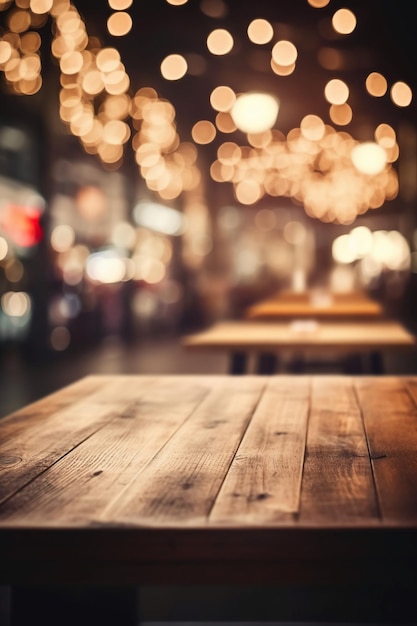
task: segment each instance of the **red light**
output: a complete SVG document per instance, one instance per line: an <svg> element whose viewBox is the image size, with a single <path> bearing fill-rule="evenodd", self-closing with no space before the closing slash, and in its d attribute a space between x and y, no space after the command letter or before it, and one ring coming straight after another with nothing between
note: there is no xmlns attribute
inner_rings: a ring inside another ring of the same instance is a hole
<svg viewBox="0 0 417 626"><path fill-rule="evenodd" d="M41 211L38 207L30 207L13 204L9 204L5 209L0 224L1 228L16 245L26 248L37 245L41 240L43 236L43 231L40 223Z"/></svg>

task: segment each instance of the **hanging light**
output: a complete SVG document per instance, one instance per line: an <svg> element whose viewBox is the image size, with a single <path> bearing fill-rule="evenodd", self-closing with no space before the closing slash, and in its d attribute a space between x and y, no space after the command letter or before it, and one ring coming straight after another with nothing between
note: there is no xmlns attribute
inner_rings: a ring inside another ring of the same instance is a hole
<svg viewBox="0 0 417 626"><path fill-rule="evenodd" d="M254 93L239 94L230 112L233 120L237 128L243 132L248 133L260 133L272 128L276 121L279 109L279 101L271 95L263 93Z"/></svg>
<svg viewBox="0 0 417 626"><path fill-rule="evenodd" d="M351 152L351 158L354 165L362 174L375 175L383 171L387 162L387 155L385 150L378 144L371 141L369 141L356 145Z"/></svg>

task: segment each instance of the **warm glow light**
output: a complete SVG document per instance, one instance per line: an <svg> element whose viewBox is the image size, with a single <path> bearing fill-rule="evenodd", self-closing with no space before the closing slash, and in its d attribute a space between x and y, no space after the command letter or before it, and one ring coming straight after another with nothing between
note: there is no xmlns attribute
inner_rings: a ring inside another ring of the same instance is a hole
<svg viewBox="0 0 417 626"><path fill-rule="evenodd" d="M370 175L380 174L386 165L386 152L381 146L373 142L365 142L354 147L351 154L353 165L361 172Z"/></svg>
<svg viewBox="0 0 417 626"><path fill-rule="evenodd" d="M315 8L322 8L328 5L330 1L331 0L307 0L308 4Z"/></svg>
<svg viewBox="0 0 417 626"><path fill-rule="evenodd" d="M235 132L237 128L229 112L220 112L216 115L215 122L216 126L219 131L223 133L230 133Z"/></svg>
<svg viewBox="0 0 417 626"><path fill-rule="evenodd" d="M238 129L247 133L260 133L273 127L276 121L279 109L279 101L274 97L268 94L260 93L246 93L238 96L231 110L231 116Z"/></svg>
<svg viewBox="0 0 417 626"><path fill-rule="evenodd" d="M346 103L339 105L331 105L329 111L329 116L333 123L339 126L344 126L350 123L352 119L353 115L351 107Z"/></svg>
<svg viewBox="0 0 417 626"><path fill-rule="evenodd" d="M176 54L171 54L165 58L162 62L160 67L162 76L167 80L179 80L186 74L187 70L187 63L185 59L182 55Z"/></svg>
<svg viewBox="0 0 417 626"><path fill-rule="evenodd" d="M30 10L35 14L44 14L51 10L53 4L53 0L30 0Z"/></svg>
<svg viewBox="0 0 417 626"><path fill-rule="evenodd" d="M310 114L303 118L300 124L300 129L303 136L312 141L316 141L322 139L324 135L325 131L325 127L324 123L321 118L315 115Z"/></svg>
<svg viewBox="0 0 417 626"><path fill-rule="evenodd" d="M4 76L7 90L18 95L37 93L42 85L41 36L37 31L51 18L51 50L59 70L59 115L71 133L79 139L86 152L99 158L108 172L118 170L124 162L124 145L130 139L140 174L149 190L166 200L177 198L186 190L200 189L201 173L195 162L190 163L182 151L174 106L146 86L134 95L130 88L130 79L117 48L102 48L100 38L90 32L72 0L0 0L0 11L6 11L0 44L0 70ZM365 147L344 132L338 132L309 111L308 92L299 112L300 128L292 128L286 137L273 129L278 113L279 101L265 94L274 110L269 118L258 103L238 121L236 116L247 94L237 97L233 88L222 85L212 89L210 101L216 120L201 120L192 127L191 135L195 144L210 144L218 132L231 133L238 129L247 133L246 145L232 147L232 142L222 144L210 169L213 178L233 185L236 199L244 204L253 204L265 195L287 197L304 208L308 215L326 222L350 223L368 210L380 207L400 193L397 172L390 164L399 158L399 148L393 128L381 123L375 132L374 153L362 163L357 159ZM298 49L289 39L302 42L302 34L292 26L258 18L246 22L248 39L252 44L263 45L273 42L267 49L251 49L247 58L243 53L243 40L238 40L234 51L234 31L216 27L207 38L207 48L214 55L224 55L233 50L236 61L252 70L284 77L294 73ZM311 54L317 51L319 64L335 76L370 67L373 62L369 48L354 52L338 45L341 38L331 31L328 16L317 25L327 44L310 47ZM167 80L178 80L186 74L200 76L207 66L209 55L189 53L185 56L170 54L161 63L161 74ZM328 81L324 94L329 104L328 117L334 125L345 126L352 121L352 109L348 104L349 86L341 80ZM120 37L131 31L132 19L128 12L134 0L106 0L113 13L108 20L109 34ZM85 192L86 181L80 181L75 207L80 214L77 218L93 220L107 216L107 202L96 203L97 197ZM331 11L333 28L340 35L351 34L356 27L356 16L346 8ZM196 0L201 12L225 25L229 4L223 0ZM383 75L368 69L365 85L368 95L380 97L387 93L387 80ZM412 102L412 90L406 83L399 81L391 85L390 98L397 107L406 107ZM306 0L313 8L325 8L331 0ZM56 232L56 246L66 246L64 233ZM221 62L217 82L228 81ZM23 228L17 228L13 217L13 237L22 236ZM187 0L165 0L174 7L186 4ZM363 116L355 91L355 112ZM379 154L386 156L378 167L374 157ZM273 41L275 25L282 40ZM182 10L169 13L181 19Z"/></svg>
<svg viewBox="0 0 417 626"><path fill-rule="evenodd" d="M234 91L229 87L225 86L219 86L214 89L210 95L210 103L214 110L226 112L231 110L236 100L236 95Z"/></svg>
<svg viewBox="0 0 417 626"><path fill-rule="evenodd" d="M31 308L31 300L28 294L24 292L20 292L8 291L2 295L1 300L1 307L6 315L19 318L25 316L30 312Z"/></svg>
<svg viewBox="0 0 417 626"><path fill-rule="evenodd" d="M108 73L114 71L119 67L120 63L120 54L116 48L110 47L100 49L96 57L96 61L97 67L100 71Z"/></svg>
<svg viewBox="0 0 417 626"><path fill-rule="evenodd" d="M31 17L29 11L21 10L16 10L12 12L9 18L8 23L10 31L16 33L22 33L29 29L31 22Z"/></svg>
<svg viewBox="0 0 417 626"><path fill-rule="evenodd" d="M118 252L109 249L91 254L87 259L86 268L87 275L93 280L101 283L108 284L117 283L123 281L126 270L126 265L125 260Z"/></svg>
<svg viewBox="0 0 417 626"><path fill-rule="evenodd" d="M7 255L9 250L7 240L0 236L0 261L6 258Z"/></svg>
<svg viewBox="0 0 417 626"><path fill-rule="evenodd" d="M107 28L109 33L114 36L124 36L129 33L132 27L132 19L128 13L122 11L114 13L108 18L107 23Z"/></svg>
<svg viewBox="0 0 417 626"><path fill-rule="evenodd" d="M103 135L102 137L104 141L111 145L118 145L125 142L129 139L130 135L130 130L128 125L124 122L120 120L109 120L103 127Z"/></svg>
<svg viewBox="0 0 417 626"><path fill-rule="evenodd" d="M332 104L339 105L344 104L347 100L349 96L349 89L347 85L342 80L338 79L332 79L326 84L324 94L327 101Z"/></svg>
<svg viewBox="0 0 417 626"><path fill-rule="evenodd" d="M11 58L13 49L9 42L4 40L0 41L0 64L5 64Z"/></svg>
<svg viewBox="0 0 417 626"><path fill-rule="evenodd" d="M290 66L294 64L297 58L298 53L297 49L293 43L289 41L285 40L281 40L275 44L272 50L272 58L277 65L284 66Z"/></svg>
<svg viewBox="0 0 417 626"><path fill-rule="evenodd" d="M212 31L209 35L207 39L207 46L209 51L214 55L224 55L228 53L232 50L234 43L232 35L227 30L223 29L217 29Z"/></svg>
<svg viewBox="0 0 417 626"><path fill-rule="evenodd" d="M405 83L401 81L397 81L391 88L390 95L393 103L400 107L408 107L412 100L412 92L409 86Z"/></svg>
<svg viewBox="0 0 417 626"><path fill-rule="evenodd" d="M380 97L384 96L387 91L387 81L385 77L381 74L377 72L372 72L367 76L365 84L366 88L369 94L375 97Z"/></svg>
<svg viewBox="0 0 417 626"><path fill-rule="evenodd" d="M337 33L342 34L348 34L352 33L356 26L356 17L353 12L345 8L341 8L335 12L332 19L332 23L333 27Z"/></svg>
<svg viewBox="0 0 417 626"><path fill-rule="evenodd" d="M235 188L235 195L237 200L241 203L246 205L255 204L262 196L260 185L254 180L247 179L242 181L238 182Z"/></svg>
<svg viewBox="0 0 417 626"><path fill-rule="evenodd" d="M337 263L350 264L360 260L361 272L365 278L370 279L379 275L385 269L396 271L406 270L410 268L411 257L408 242L400 232L395 230L390 231L380 230L372 232L367 227L361 226L353 229L348 233L337 237L332 243L332 256Z"/></svg>
<svg viewBox="0 0 417 626"><path fill-rule="evenodd" d="M281 65L275 62L273 58L272 57L270 63L272 71L277 75L280 76L288 76L294 72L295 68L295 63L291 65Z"/></svg>
<svg viewBox="0 0 417 626"><path fill-rule="evenodd" d="M69 225L61 224L54 227L52 231L50 240L51 242L51 247L57 252L65 252L71 248L74 243L75 239L75 234L73 228Z"/></svg>
<svg viewBox="0 0 417 626"><path fill-rule="evenodd" d="M214 139L216 135L216 129L214 125L210 121L206 120L202 120L193 125L191 132L192 137L195 142L199 144L207 144L211 143Z"/></svg>
<svg viewBox="0 0 417 626"><path fill-rule="evenodd" d="M134 219L137 224L163 234L178 236L184 232L185 222L184 217L182 213L173 208L152 202L141 202L134 207L133 214Z"/></svg>
<svg viewBox="0 0 417 626"><path fill-rule="evenodd" d="M122 221L116 224L113 229L111 236L111 240L114 245L119 248L132 249L135 243L136 239L136 232L134 227L130 223Z"/></svg>
<svg viewBox="0 0 417 626"><path fill-rule="evenodd" d="M385 149L388 150L395 147L396 143L396 134L394 130L390 125L382 123L376 129L374 135L377 142L380 145Z"/></svg>
<svg viewBox="0 0 417 626"><path fill-rule="evenodd" d="M247 31L248 37L251 42L260 45L268 43L273 37L274 33L272 25L267 20L258 18L252 21L249 25Z"/></svg>
<svg viewBox="0 0 417 626"><path fill-rule="evenodd" d="M352 263L357 260L357 252L356 248L355 243L348 233L343 235L341 235L334 240L332 244L332 255L334 260L339 263L347 264Z"/></svg>
<svg viewBox="0 0 417 626"><path fill-rule="evenodd" d="M134 0L108 0L108 3L109 7L115 11L122 11L127 9L132 5L133 1Z"/></svg>
<svg viewBox="0 0 417 626"><path fill-rule="evenodd" d="M66 53L61 57L60 62L60 67L61 71L65 74L74 74L79 73L83 65L83 59L82 54L78 51L72 51Z"/></svg>

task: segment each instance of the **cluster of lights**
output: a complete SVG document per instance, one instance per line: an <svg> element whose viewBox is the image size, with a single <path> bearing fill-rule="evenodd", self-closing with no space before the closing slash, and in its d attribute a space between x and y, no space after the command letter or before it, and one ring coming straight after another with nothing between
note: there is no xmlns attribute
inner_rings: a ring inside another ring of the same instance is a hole
<svg viewBox="0 0 417 626"><path fill-rule="evenodd" d="M63 293L54 295L49 306L49 321L52 329L50 340L54 350L66 350L71 341L70 321L93 306L101 287L105 285L107 289L117 289L124 283L134 282L141 283L142 287L134 297L131 305L133 315L142 318L154 314L157 306L176 307L181 303L182 291L180 284L170 276L170 265L174 251L172 238L183 234L188 228L183 214L170 207L150 202L140 202L135 207L133 213L133 224L123 221L116 223L101 246L94 249L84 243L78 242L75 230L68 224L56 224L51 230L50 243L55 255L54 269L57 277L63 283Z"/></svg>
<svg viewBox="0 0 417 626"><path fill-rule="evenodd" d="M398 177L391 164L398 157L398 147L393 129L386 124L379 126L375 134L376 141L370 146L376 148L378 156L383 153L384 159L378 170L374 170L371 175L365 169L373 159L364 159L365 171L360 171L361 161L356 160L356 166L352 158L352 151L361 146L347 132L337 132L316 116L306 116L298 129L293 129L286 137L277 131L270 131L250 136L251 145L242 147L233 142L225 142L219 147L216 160L211 167L211 175L215 181L232 183L236 199L242 204L248 205L255 204L265 195L290 197L303 206L308 214L323 221L349 224L360 214L365 213L368 209L380 207L386 199L392 199L398 194Z"/></svg>
<svg viewBox="0 0 417 626"><path fill-rule="evenodd" d="M357 265L363 283L368 284L385 271L402 272L409 272L411 263L411 252L408 242L398 230L381 230L371 231L367 226L357 226L347 233L336 237L332 245L332 255L335 262L342 265Z"/></svg>
<svg viewBox="0 0 417 626"><path fill-rule="evenodd" d="M7 23L8 31L2 34L0 41L0 68L4 73L6 83L14 94L32 95L38 92L42 85L42 79L41 72L42 66L40 54L41 38L36 30L45 25L53 0L32 0L32 2L22 3L11 9L7 17ZM13 3L1 1L0 6L0 11L8 9Z"/></svg>
<svg viewBox="0 0 417 626"><path fill-rule="evenodd" d="M135 152L135 159L139 166L141 174L150 190L157 192L161 198L168 200L176 198L185 190L195 189L200 183L201 174L196 164L197 156L197 151L193 143L181 142L175 126L175 109L171 103L158 97L156 91L150 88L143 88L137 91L131 103L131 114L134 128L138 131L133 135L132 145Z"/></svg>
<svg viewBox="0 0 417 626"><path fill-rule="evenodd" d="M21 290L13 290L11 287L18 284L22 281L24 274L24 267L21 261L13 256L11 246L5 237L0 236L0 268L9 287L5 289L0 298L0 338L7 337L21 338L27 332L31 314L32 304L29 294Z"/></svg>
<svg viewBox="0 0 417 626"><path fill-rule="evenodd" d="M126 10L131 7L133 0L108 0L109 7L114 11L107 20L107 29L112 36L124 36L128 34L132 28L132 19L130 15Z"/></svg>
<svg viewBox="0 0 417 626"><path fill-rule="evenodd" d="M174 105L158 96L154 89L142 87L132 97L130 78L116 48L102 48L98 39L89 36L82 18L70 0L0 0L0 10L8 10L7 29L0 39L0 69L4 72L7 83L14 93L33 94L41 88L40 36L35 30L45 24L50 15L53 23L52 53L59 63L61 73L60 116L72 134L78 137L86 152L97 155L108 168L117 169L121 166L126 145L130 140L140 172L148 188L167 201L177 198L185 191L197 189L202 178L197 165L197 150L193 144L181 142L176 129ZM267 194L288 196L304 204L308 214L324 221L347 223L368 209L381 206L385 200L396 196L399 181L390 165L371 178L371 172L361 173L352 163L353 156L346 152L357 144L347 133L338 133L328 126L319 140L303 136L302 127L293 129L284 141L275 134L254 136L275 125L279 101L265 93L262 100L272 107L268 113L254 117L264 121L263 128L253 127L253 108L246 105L253 94L236 94L229 87L221 85L213 91L210 100L215 113L215 121L198 120L190 131L194 142L201 145L212 143L218 132L231 133L238 129L247 134L250 146L233 147L233 157L221 157L231 149L227 142L220 146L218 159L211 167L212 180L233 183L236 201L251 205ZM247 26L247 37L255 45L270 45L270 68L276 75L287 76L294 72L299 53L293 42L285 39L274 41L274 28L269 21L258 17ZM353 113L349 102L349 86L338 78L332 78L325 86L323 95L329 106L329 116L333 124L343 126L351 122ZM132 19L128 12L133 0L107 0L112 12L106 24L111 36L124 36L132 29ZM234 48L233 34L223 28L216 28L209 33L206 42L209 53L215 56L228 55ZM180 54L171 54L161 62L161 74L167 80L179 80L188 72L188 63ZM343 37L350 34L356 29L356 16L344 7L333 14L331 22L333 30ZM390 87L391 102L400 107L408 106L413 98L410 87L400 80ZM381 97L388 91L388 84L382 73L370 72L364 85L371 96ZM227 12L226 4L220 0L203 0L201 11L211 17L224 17ZM334 70L341 66L337 49L326 48L321 51L319 61L325 68ZM307 0L312 7L319 9L327 6L330 0ZM386 155L389 164L398 157L398 145ZM166 0L175 7L186 4L187 0Z"/></svg>
<svg viewBox="0 0 417 626"><path fill-rule="evenodd" d="M4 179L0 178L0 276L3 288L0 300L0 339L7 338L22 339L29 330L32 313L32 303L30 295L24 290L26 282L25 266L21 259L29 258L44 236L41 220L45 207L45 200L32 188L10 183Z"/></svg>

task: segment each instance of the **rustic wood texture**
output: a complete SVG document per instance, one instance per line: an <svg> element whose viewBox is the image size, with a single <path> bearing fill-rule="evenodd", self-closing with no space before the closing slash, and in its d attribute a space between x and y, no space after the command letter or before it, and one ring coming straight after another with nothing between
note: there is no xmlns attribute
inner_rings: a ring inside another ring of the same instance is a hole
<svg viewBox="0 0 417 626"><path fill-rule="evenodd" d="M90 376L1 420L0 424L0 582L74 580L101 582L255 581L337 579L407 580L417 563L417 377L283 376Z"/></svg>

